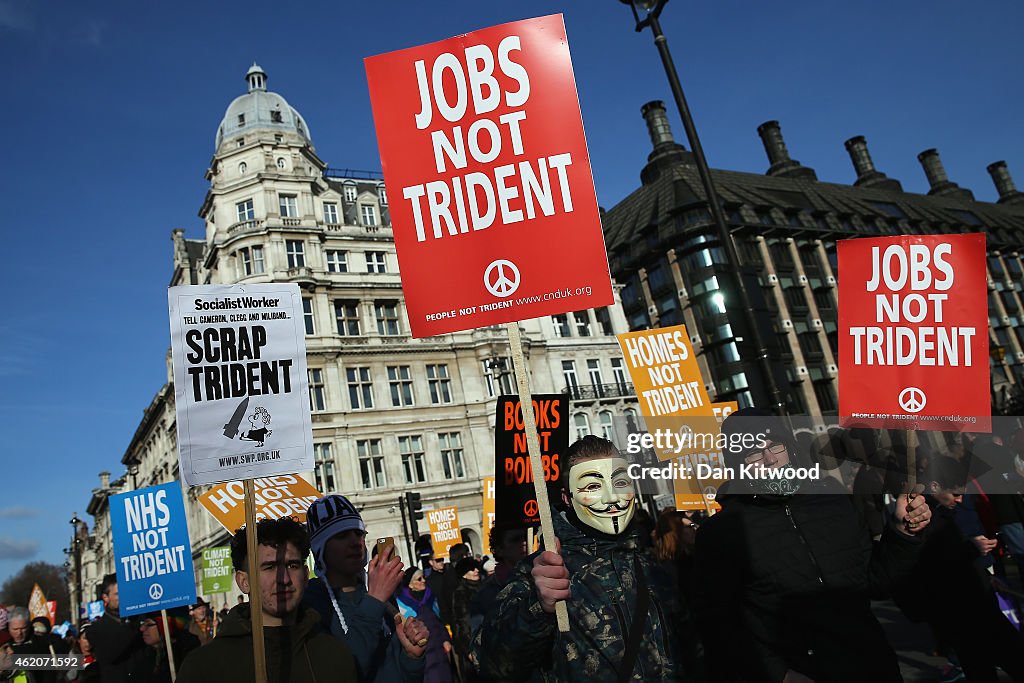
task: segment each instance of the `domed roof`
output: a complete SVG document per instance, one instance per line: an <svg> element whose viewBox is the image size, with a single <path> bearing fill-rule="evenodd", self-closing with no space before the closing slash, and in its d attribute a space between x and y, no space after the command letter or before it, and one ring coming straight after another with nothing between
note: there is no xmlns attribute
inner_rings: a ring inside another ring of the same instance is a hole
<svg viewBox="0 0 1024 683"><path fill-rule="evenodd" d="M281 95L266 90L267 76L260 66L254 63L247 73L248 92L236 98L228 107L218 128L216 139L216 145L218 152L224 141L232 139L239 134L254 129L271 129L296 134L307 142L312 144L308 126L302 117Z"/></svg>

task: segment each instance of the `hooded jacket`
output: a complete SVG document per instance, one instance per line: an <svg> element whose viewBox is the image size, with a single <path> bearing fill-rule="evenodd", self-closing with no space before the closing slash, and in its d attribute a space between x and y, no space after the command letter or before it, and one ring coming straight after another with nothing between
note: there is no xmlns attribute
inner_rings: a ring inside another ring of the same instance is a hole
<svg viewBox="0 0 1024 683"><path fill-rule="evenodd" d="M356 660L361 681L369 683L387 683L418 682L423 679L424 657L413 658L406 653L398 638L388 626L386 620L393 621L386 613L385 604L367 594L366 587L358 583L355 590L347 592L335 590L335 597L348 627L348 633L342 628L322 578L311 579L303 600L303 605L310 607L318 614L322 628L336 638L342 640L347 644Z"/></svg>
<svg viewBox="0 0 1024 683"><path fill-rule="evenodd" d="M300 607L297 623L289 626L264 627L265 655L268 683L298 683L357 682L357 677L354 658L346 644L320 631L319 616L314 610ZM177 683L251 683L255 678L250 602L236 606L230 611L218 631L218 635L207 645L192 652L186 657L177 677Z"/></svg>
<svg viewBox="0 0 1024 683"><path fill-rule="evenodd" d="M631 672L631 681L657 681L698 680L699 648L685 607L679 601L672 578L661 570L639 545L635 524L618 537L586 532L572 524L564 514L553 510L554 531L561 544L561 554L569 574L571 597L567 602L570 632L559 633L554 615L543 611L531 575L535 553L518 564L510 580L486 615L473 643L473 655L483 677L498 681L525 681L537 674L543 681L600 681L617 680L632 620L645 619L639 652ZM638 576L635 568L642 572L650 595L647 615L636 614Z"/></svg>
<svg viewBox="0 0 1024 683"><path fill-rule="evenodd" d="M788 496L730 494L731 484L721 488L718 498L724 509L705 522L696 535L696 569L697 621L703 637L708 674L714 681L781 681L789 668L820 681L902 681L895 655L870 607L870 599L885 596L898 579L911 573L922 541L888 528L876 544L842 488L830 477L822 482L817 493L805 492Z"/></svg>

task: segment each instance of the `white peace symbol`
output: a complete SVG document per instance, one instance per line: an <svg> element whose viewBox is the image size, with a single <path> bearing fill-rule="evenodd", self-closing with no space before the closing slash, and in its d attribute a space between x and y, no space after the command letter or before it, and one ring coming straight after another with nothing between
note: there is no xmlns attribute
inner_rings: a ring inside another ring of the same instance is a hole
<svg viewBox="0 0 1024 683"><path fill-rule="evenodd" d="M484 273L484 283L486 288L492 295L504 298L511 295L518 289L520 282L520 272L515 264L508 260L498 259L489 264ZM511 271L510 276L505 273L506 268Z"/></svg>
<svg viewBox="0 0 1024 683"><path fill-rule="evenodd" d="M157 583L153 583L149 588L149 595L151 599L156 600L160 599L162 596L164 591L161 585Z"/></svg>
<svg viewBox="0 0 1024 683"><path fill-rule="evenodd" d="M924 409L927 403L927 399L925 393L920 388L914 387L907 387L900 392L898 399L901 408L910 413L917 413Z"/></svg>

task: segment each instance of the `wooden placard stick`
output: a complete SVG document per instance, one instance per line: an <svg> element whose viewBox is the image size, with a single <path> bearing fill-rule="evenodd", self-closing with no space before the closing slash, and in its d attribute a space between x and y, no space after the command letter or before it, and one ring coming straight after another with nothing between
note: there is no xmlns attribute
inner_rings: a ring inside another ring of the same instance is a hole
<svg viewBox="0 0 1024 683"><path fill-rule="evenodd" d="M262 601L260 593L260 581L258 555L257 523L256 518L254 482L250 477L244 480L244 499L249 585L250 589L249 593L253 639L253 655L254 659L255 683L267 683L267 677L262 612Z"/></svg>
<svg viewBox="0 0 1024 683"><path fill-rule="evenodd" d="M544 469L542 461L529 381L526 369L518 321L505 324L508 333L522 414L525 428L534 486L541 524L542 541L545 550L557 553L557 550L546 483L543 476ZM559 631L565 633L569 632L568 608L563 600L555 603L555 612Z"/></svg>
<svg viewBox="0 0 1024 683"><path fill-rule="evenodd" d="M908 494L912 492L917 484L916 451L916 434L914 429L908 429L906 435L906 458L907 474Z"/></svg>
<svg viewBox="0 0 1024 683"><path fill-rule="evenodd" d="M174 659L174 654L170 632L168 617L166 609L161 609L161 615L163 622L163 628L166 648L169 662L170 674L172 683L176 680L176 667Z"/></svg>

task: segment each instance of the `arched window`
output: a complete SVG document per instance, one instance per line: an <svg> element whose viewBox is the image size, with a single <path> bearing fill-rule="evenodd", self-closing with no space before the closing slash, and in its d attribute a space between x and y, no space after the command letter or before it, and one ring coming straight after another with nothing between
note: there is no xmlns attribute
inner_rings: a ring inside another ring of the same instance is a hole
<svg viewBox="0 0 1024 683"><path fill-rule="evenodd" d="M590 426L588 416L584 413L576 413L574 416L575 439L578 440L589 434L590 434Z"/></svg>

